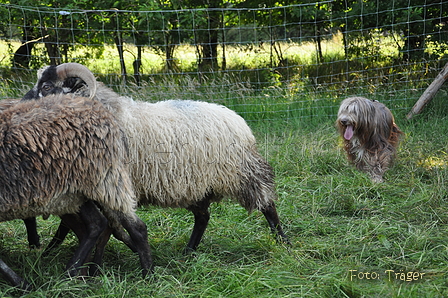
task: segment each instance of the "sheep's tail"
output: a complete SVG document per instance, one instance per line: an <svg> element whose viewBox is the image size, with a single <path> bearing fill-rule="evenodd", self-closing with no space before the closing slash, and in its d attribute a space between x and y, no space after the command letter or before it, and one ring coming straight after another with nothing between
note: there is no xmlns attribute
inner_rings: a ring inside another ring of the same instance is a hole
<svg viewBox="0 0 448 298"><path fill-rule="evenodd" d="M273 169L265 159L253 148L247 153L241 168L242 173L240 187L237 197L241 205L250 212L256 209L262 210L271 205L273 201L277 199L277 196L275 190L275 183L274 179L275 177Z"/></svg>
<svg viewBox="0 0 448 298"><path fill-rule="evenodd" d="M102 177L98 177L97 184L94 188L89 187L86 191L90 190L94 193L90 194L101 204L113 210L119 211L128 216L134 219L137 205L137 201L129 169L129 147L128 140L124 133L121 129L115 129L108 132L107 136L103 136L103 130L95 130L95 135L98 139L96 143L99 148L92 148L90 154L95 156L96 163L91 167L96 168L96 173L102 173ZM101 140L107 137L107 141L101 147Z"/></svg>
<svg viewBox="0 0 448 298"><path fill-rule="evenodd" d="M137 205L137 201L129 169L129 147L127 139L122 130L117 129L111 130L105 129L106 136L103 136L103 131L99 130L95 130L91 139L98 138L92 145L89 155L96 163L90 163L89 167L92 173L97 173L101 176L96 176L94 184L84 188L84 191L88 198L96 201L102 205L107 206L112 210L119 211L132 218L134 217ZM101 145L101 139L106 140Z"/></svg>
<svg viewBox="0 0 448 298"><path fill-rule="evenodd" d="M128 169L126 169L122 166L118 165L111 165L111 167L102 180L95 189L96 193L96 200L101 204L109 207L110 209L120 211L127 215L133 215L135 212L137 204L131 180L128 174Z"/></svg>

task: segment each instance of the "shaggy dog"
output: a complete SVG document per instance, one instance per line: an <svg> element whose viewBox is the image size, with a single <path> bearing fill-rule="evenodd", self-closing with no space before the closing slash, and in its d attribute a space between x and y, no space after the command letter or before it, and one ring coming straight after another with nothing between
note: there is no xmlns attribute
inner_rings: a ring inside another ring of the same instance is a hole
<svg viewBox="0 0 448 298"><path fill-rule="evenodd" d="M392 163L400 137L402 133L394 121L394 118L390 110L383 104L377 101L361 97L350 97L342 101L338 113L336 125L344 141L344 148L347 154L349 161L355 165L357 169L369 174L374 182L383 182L383 175Z"/></svg>

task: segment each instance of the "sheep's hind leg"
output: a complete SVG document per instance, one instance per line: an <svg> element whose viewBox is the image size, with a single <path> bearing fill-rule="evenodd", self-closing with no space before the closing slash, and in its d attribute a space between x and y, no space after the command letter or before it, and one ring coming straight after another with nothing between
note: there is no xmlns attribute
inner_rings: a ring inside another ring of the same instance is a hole
<svg viewBox="0 0 448 298"><path fill-rule="evenodd" d="M70 232L72 229L79 239L83 238L85 233L86 228L81 220L80 221L79 215L73 214L68 214L61 216L61 221L59 226L55 234L43 253L44 257L48 255L63 242L69 232Z"/></svg>
<svg viewBox="0 0 448 298"><path fill-rule="evenodd" d="M84 224L80 221L79 215L73 214L67 214L62 216L61 217L61 222L56 232L51 241L48 245L43 254L44 256L48 255L63 242L69 232L73 230L79 240L85 236L85 228ZM137 252L136 248L128 234L121 228L120 229L112 230L113 235L118 239L125 243L133 252ZM105 241L104 237L100 237L103 242L107 243L108 237Z"/></svg>
<svg viewBox="0 0 448 298"><path fill-rule="evenodd" d="M186 253L196 250L197 246L198 246L207 227L210 217L209 207L210 205L211 199L214 195L206 195L201 201L194 205L188 207L187 210L191 211L194 215L194 221L195 219L193 230L188 243L185 250Z"/></svg>
<svg viewBox="0 0 448 298"><path fill-rule="evenodd" d="M98 270L99 266L101 266L105 250L106 245L109 240L112 233L112 229L109 225L99 237L98 241L97 242L92 264L89 268L89 274L90 276L94 276L98 274Z"/></svg>
<svg viewBox="0 0 448 298"><path fill-rule="evenodd" d="M67 270L70 277L77 275L81 266L84 264L92 251L98 239L102 232L106 229L107 225L107 220L101 213L96 206L92 201L87 201L81 208L79 214L81 220L85 228L85 236L80 238L79 246L72 257L67 264Z"/></svg>
<svg viewBox="0 0 448 298"><path fill-rule="evenodd" d="M277 236L281 237L281 240L285 243L289 245L291 245L290 241L286 235L283 231L281 225L276 209L275 203L272 201L268 206L261 210L269 224L272 233L277 234Z"/></svg>

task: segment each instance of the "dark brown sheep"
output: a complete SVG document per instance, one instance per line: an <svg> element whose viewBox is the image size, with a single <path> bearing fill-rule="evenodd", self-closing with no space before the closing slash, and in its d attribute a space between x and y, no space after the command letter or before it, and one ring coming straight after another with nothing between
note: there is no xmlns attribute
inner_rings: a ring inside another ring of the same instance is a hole
<svg viewBox="0 0 448 298"><path fill-rule="evenodd" d="M40 101L17 102L11 101L0 102L0 221L40 216L78 214L86 228L86 233L73 257L67 264L67 269L70 276L76 275L90 253L100 234L107 226L107 222L98 210L97 205L106 211L111 222L118 222L127 229L138 250L144 271L148 271L152 267L147 239L146 225L135 215L136 200L127 167L128 160L127 141L113 115L105 109L101 103L80 97L74 99L68 96L58 95L44 98ZM0 266L0 270L13 285L17 286L26 284L18 275L12 273L8 267Z"/></svg>

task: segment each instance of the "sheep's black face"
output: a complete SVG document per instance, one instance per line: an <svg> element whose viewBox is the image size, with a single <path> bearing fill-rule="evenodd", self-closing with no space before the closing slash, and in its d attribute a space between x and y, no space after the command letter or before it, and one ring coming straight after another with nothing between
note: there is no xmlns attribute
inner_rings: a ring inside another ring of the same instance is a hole
<svg viewBox="0 0 448 298"><path fill-rule="evenodd" d="M86 85L84 81L77 77L69 77L62 81L57 75L56 70L56 66L50 66L41 74L36 85L30 91L26 93L22 100L30 100L37 99L53 94L60 94L75 93L79 89Z"/></svg>

